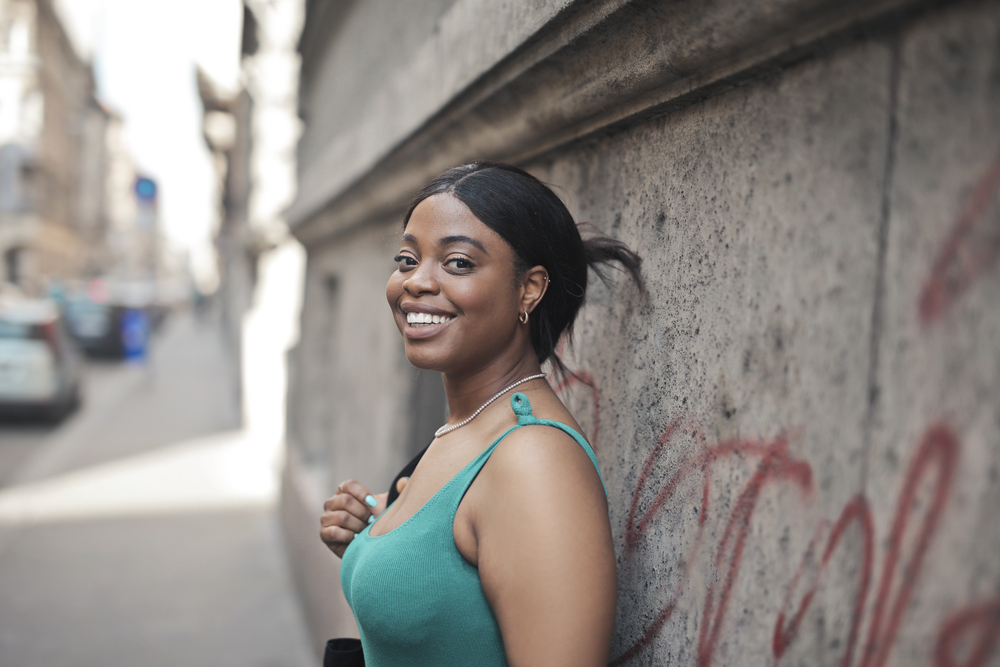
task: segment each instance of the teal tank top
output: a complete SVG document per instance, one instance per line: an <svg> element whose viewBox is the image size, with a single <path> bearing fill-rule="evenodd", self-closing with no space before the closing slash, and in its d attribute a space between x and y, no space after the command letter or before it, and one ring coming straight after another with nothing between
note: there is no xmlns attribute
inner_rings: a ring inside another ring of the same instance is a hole
<svg viewBox="0 0 1000 667"><path fill-rule="evenodd" d="M516 392L510 402L519 421L450 480L410 518L387 534L371 536L369 526L356 536L344 553L341 566L341 585L358 625L367 667L481 667L506 666L507 662L498 624L482 590L477 568L464 559L454 543L453 524L458 507L467 489L499 443L515 429L529 425L548 425L562 430L579 442L601 475L594 453L582 435L563 423L534 417L527 396Z"/></svg>

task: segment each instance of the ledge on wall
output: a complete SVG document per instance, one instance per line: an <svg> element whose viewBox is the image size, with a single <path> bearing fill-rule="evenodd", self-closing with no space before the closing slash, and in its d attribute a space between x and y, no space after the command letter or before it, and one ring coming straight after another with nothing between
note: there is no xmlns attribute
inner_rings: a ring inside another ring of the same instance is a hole
<svg viewBox="0 0 1000 667"><path fill-rule="evenodd" d="M349 151L349 143L333 141L318 159L301 167L299 195L287 215L294 234L308 246L373 219L395 214L421 185L448 167L479 158L521 163L564 144L660 115L894 22L942 2L922 0L772 0L750 3L739 0L723 0L708 5L692 0L673 2L607 0L565 3L542 27L524 38L467 86L443 98L421 118L411 118L413 130L400 129L397 120L375 114L364 117L363 127L345 129L344 133L377 133L382 125L404 132L390 146L364 154ZM420 51L455 53L460 44L435 43ZM434 34L437 43L459 39L459 28ZM470 17L477 15L468 9L489 0L458 0ZM406 73L408 80L420 80L420 69Z"/></svg>

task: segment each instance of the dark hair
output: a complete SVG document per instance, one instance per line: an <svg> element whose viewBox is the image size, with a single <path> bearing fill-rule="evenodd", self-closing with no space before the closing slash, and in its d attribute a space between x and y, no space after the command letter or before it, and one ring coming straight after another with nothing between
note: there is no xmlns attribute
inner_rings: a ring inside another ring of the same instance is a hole
<svg viewBox="0 0 1000 667"><path fill-rule="evenodd" d="M530 321L532 343L540 363L550 359L558 371L566 371L554 348L563 332L571 332L573 323L584 301L588 282L588 267L607 283L602 266L617 261L632 277L642 292L643 286L639 270L641 258L623 243L599 233L584 239L567 208L551 189L533 176L516 167L496 162L477 161L445 172L426 185L411 202L403 221L404 230L417 204L432 196L446 193L456 197L481 221L505 240L515 252L515 275L519 278L531 267L541 265L549 272L550 283L544 297L535 308Z"/></svg>

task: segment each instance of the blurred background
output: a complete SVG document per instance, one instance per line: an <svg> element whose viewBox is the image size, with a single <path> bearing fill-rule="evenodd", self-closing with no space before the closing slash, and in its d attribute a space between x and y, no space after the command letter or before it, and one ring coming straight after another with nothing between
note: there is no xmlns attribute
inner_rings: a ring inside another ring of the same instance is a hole
<svg viewBox="0 0 1000 667"><path fill-rule="evenodd" d="M289 237L281 215L294 195L298 58L296 51L304 10L299 0L184 0L173 2L118 0L1 0L0 16L0 665L316 665L286 568L275 516L284 418L284 350L294 341L303 252Z"/></svg>
<svg viewBox="0 0 1000 667"><path fill-rule="evenodd" d="M563 358L576 375L549 378L594 445L607 488L620 585L611 665L996 666L1000 657L1000 87L1000 0L270 0L0 0L0 665L316 665L326 638L358 633L338 583L339 562L317 538L322 502L348 477L381 491L446 418L441 378L409 366L383 296L407 203L423 184L449 167L484 158L517 164L551 185L572 213L641 253L646 294L624 280L593 281Z"/></svg>

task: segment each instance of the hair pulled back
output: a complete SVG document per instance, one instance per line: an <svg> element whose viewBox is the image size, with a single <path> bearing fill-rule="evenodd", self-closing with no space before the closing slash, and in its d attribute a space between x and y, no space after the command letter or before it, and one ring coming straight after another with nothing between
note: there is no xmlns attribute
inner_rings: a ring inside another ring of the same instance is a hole
<svg viewBox="0 0 1000 667"><path fill-rule="evenodd" d="M615 261L630 274L641 290L640 257L623 243L602 234L582 238L578 227L564 204L548 186L519 168L497 162L477 161L445 172L426 185L411 202L402 224L405 229L415 208L425 199L438 194L449 194L457 198L481 221L507 242L515 252L515 276L519 278L531 267L541 265L548 271L550 281L546 293L535 309L530 320L531 341L540 363L550 359L560 371L566 370L554 350L563 332L571 332L573 323L585 299L589 267L607 283L603 267Z"/></svg>

